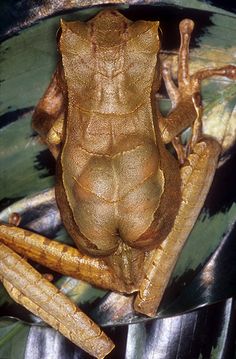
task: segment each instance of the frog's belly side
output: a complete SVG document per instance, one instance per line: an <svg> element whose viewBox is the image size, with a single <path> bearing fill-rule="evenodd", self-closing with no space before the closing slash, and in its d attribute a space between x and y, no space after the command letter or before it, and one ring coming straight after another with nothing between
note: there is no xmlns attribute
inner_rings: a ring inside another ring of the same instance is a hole
<svg viewBox="0 0 236 359"><path fill-rule="evenodd" d="M143 141L133 137L128 146L126 142L124 150L111 156L90 155L79 174L63 173L63 179L68 199L73 212L74 218L82 234L98 247L106 249L117 246L117 241L119 237L128 242L135 242L143 232L145 232L153 221L154 215L158 207L164 188L164 177L162 171L159 167L159 163L158 152L155 144L150 140Z"/></svg>

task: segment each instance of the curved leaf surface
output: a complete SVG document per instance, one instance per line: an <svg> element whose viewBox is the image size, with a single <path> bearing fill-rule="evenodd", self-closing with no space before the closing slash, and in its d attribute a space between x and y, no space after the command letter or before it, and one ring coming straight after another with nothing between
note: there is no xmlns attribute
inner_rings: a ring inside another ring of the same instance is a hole
<svg viewBox="0 0 236 359"><path fill-rule="evenodd" d="M56 207L52 200L47 203L35 202L29 205L23 198L53 186L54 182L54 162L48 151L32 133L30 122L33 107L41 96L48 83L57 61L55 35L59 20L59 16L44 21L23 31L2 43L0 71L1 82L0 131L0 208L3 209L21 199L24 202L17 203L18 210L24 213L22 224L59 240L70 241L61 225ZM142 341L146 353L159 353L154 345L160 334L163 339L166 335L160 328L165 322L164 316L175 315L228 298L236 293L235 276L236 265L233 259L236 211L235 172L235 149L232 145L235 140L235 122L236 85L229 81L215 79L203 85L203 93L206 106L205 117L205 127L207 132L217 136L221 133L220 142L227 140L225 155L230 158L228 162L224 162L218 172L204 208L179 259L162 303L161 310L158 314L161 320L138 324L134 330L135 336L143 333L143 328L149 325L156 334L149 337L149 346ZM155 7L132 8L126 10L126 15L133 17L160 18L162 24L164 56L172 54L175 61L178 44L178 23L183 17L190 17L197 22L193 41L192 70L210 64L214 66L234 62L235 45L232 39L236 33L236 21L233 15L199 11L188 9L183 13L181 8L168 6ZM132 312L131 299L117 294L107 294L81 282L55 274L55 283L78 303L102 325L116 325L134 322L142 322L147 319ZM84 354L50 329L45 327L32 326L27 340L29 327L21 322L9 322L3 317L0 321L0 357L15 358L13 354L18 353L17 358L24 358L24 344L27 339L26 356L35 348L34 359L38 357L48 359L50 351L42 352L42 342L49 349L49 337L58 349L58 355L64 358L85 358ZM1 289L1 313L17 316L32 323L39 321L23 311L19 315L19 310ZM134 334L129 329L127 351L125 355L126 330L117 329L108 329L110 335L115 337L116 343L118 335L123 338L120 342L122 357L130 358L139 352L138 347L132 351L129 342ZM179 342L180 352L184 349L184 337L188 327L186 323L197 323L198 314L184 314L179 321L185 329ZM67 19L85 19L93 15L98 9L91 9L76 13L65 15ZM182 331L170 332L169 339L172 343L168 350L164 351L166 358L171 358L170 349ZM161 101L162 111L168 110L169 103L163 92ZM220 321L222 310L216 310L214 315L219 315ZM225 323L222 327L222 333L227 333ZM169 33L173 34L170 38L165 35ZM155 356L161 359L160 353ZM4 215L6 220L8 209ZM36 353L37 347L41 349Z"/></svg>

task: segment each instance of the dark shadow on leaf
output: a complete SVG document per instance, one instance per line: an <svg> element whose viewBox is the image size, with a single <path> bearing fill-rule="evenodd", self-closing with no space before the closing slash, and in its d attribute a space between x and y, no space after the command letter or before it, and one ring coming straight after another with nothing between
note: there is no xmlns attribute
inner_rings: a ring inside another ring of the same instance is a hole
<svg viewBox="0 0 236 359"><path fill-rule="evenodd" d="M45 149L45 150L40 151L38 155L36 156L35 163L34 167L39 171L45 170L45 172L44 173L40 173L39 176L40 178L44 178L46 177L55 175L56 167L56 162L54 158L49 150Z"/></svg>
<svg viewBox="0 0 236 359"><path fill-rule="evenodd" d="M162 308L163 308L162 315L172 315L189 311L196 308L221 301L236 295L236 263L235 259L236 247L236 243L235 239L236 235L236 221L235 224L224 238L218 248L210 258L206 264L196 275L184 289L182 290L180 295L174 300L171 293L172 304L167 296L164 298Z"/></svg>
<svg viewBox="0 0 236 359"><path fill-rule="evenodd" d="M22 199L24 197L17 197L9 198L5 197L6 198L2 198L0 201L0 211L1 211L9 206L14 203Z"/></svg>
<svg viewBox="0 0 236 359"><path fill-rule="evenodd" d="M232 204L236 202L236 145L230 149L230 153L226 154L229 158L216 172L212 185L205 202L204 208L206 208L210 216L212 216L217 213L220 212L226 213L228 209L232 206Z"/></svg>
<svg viewBox="0 0 236 359"><path fill-rule="evenodd" d="M0 129L16 121L23 116L30 113L34 108L35 107L28 107L24 108L18 109L14 111L10 111L0 116Z"/></svg>

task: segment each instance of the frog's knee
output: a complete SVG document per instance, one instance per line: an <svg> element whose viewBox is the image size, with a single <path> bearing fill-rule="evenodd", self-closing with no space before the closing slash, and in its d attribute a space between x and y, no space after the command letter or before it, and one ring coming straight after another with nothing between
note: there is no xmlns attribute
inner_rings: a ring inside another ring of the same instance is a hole
<svg viewBox="0 0 236 359"><path fill-rule="evenodd" d="M196 144L193 148L193 153L195 153L199 155L200 156L205 155L203 156L212 157L219 156L220 152L221 154L222 147L220 143L212 137L204 136L200 141L196 143Z"/></svg>

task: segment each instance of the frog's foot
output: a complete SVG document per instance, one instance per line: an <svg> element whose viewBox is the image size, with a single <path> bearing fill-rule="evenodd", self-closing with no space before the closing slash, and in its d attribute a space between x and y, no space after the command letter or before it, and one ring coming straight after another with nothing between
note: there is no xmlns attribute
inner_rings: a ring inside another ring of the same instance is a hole
<svg viewBox="0 0 236 359"><path fill-rule="evenodd" d="M198 71L192 75L190 75L189 70L189 46L192 32L194 28L194 24L192 20L186 19L181 21L179 27L181 40L178 59L178 86L177 88L171 77L171 63L168 61L164 61L163 66L163 78L165 82L166 88L172 104L172 110L176 107L181 100L188 97L194 97L195 106L199 106L200 98L200 91L201 81L209 77L214 76L224 76L231 79L236 80L236 66L230 65L224 67L218 68L212 68L202 69Z"/></svg>
<svg viewBox="0 0 236 359"><path fill-rule="evenodd" d="M173 81L171 73L171 63L168 61L164 61L163 66L163 77L168 94L172 105L172 109L166 118L161 118L159 122L162 138L165 143L171 142L177 136L186 128L190 126L195 122L195 130L197 130L196 125L199 127L199 131L201 131L201 120L203 109L201 103L201 97L200 93L202 80L214 76L223 76L236 81L236 66L230 65L219 68L214 68L202 69L191 75L189 72L189 45L194 25L193 21L188 19L182 20L179 27L180 31L181 42L179 51L178 64L178 79L177 77L178 87ZM194 145L199 137L199 134L196 134L195 138L192 139L192 144Z"/></svg>

